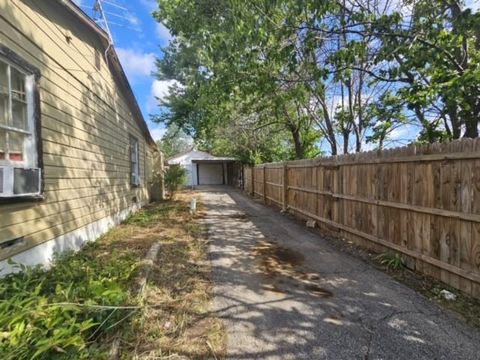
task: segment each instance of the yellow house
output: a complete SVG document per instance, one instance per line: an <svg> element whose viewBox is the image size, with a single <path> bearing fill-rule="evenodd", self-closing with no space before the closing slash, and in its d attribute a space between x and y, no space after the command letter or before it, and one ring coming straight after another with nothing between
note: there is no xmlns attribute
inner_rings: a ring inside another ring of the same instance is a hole
<svg viewBox="0 0 480 360"><path fill-rule="evenodd" d="M0 275L13 271L6 259L26 264L48 264L54 253L69 249L78 250L83 243L97 238L150 200L155 176L154 165L162 163L159 151L149 132L108 35L70 0L0 0Z"/></svg>

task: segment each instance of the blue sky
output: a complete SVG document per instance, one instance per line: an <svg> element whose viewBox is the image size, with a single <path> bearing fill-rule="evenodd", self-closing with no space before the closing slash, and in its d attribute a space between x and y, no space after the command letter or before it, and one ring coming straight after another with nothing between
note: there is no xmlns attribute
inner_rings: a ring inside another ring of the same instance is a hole
<svg viewBox="0 0 480 360"><path fill-rule="evenodd" d="M110 26L116 50L135 94L136 98L155 140L159 139L164 132L164 126L150 122L150 115L159 111L155 96L162 97L167 93L170 83L166 81L158 81L151 74L155 69L155 57L161 57L161 47L167 45L170 38L168 30L162 25L156 22L150 14L157 8L157 2L153 0L105 0L104 7ZM93 16L92 7L94 0L74 0L88 15Z"/></svg>

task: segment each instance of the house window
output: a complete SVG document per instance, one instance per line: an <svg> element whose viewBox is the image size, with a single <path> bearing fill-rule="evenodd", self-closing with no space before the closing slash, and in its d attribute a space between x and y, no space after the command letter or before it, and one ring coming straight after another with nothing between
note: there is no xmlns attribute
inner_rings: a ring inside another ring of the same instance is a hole
<svg viewBox="0 0 480 360"><path fill-rule="evenodd" d="M17 66L15 62L0 55L0 197L9 197L29 195L35 195L40 193L40 172L38 168L38 157L36 141L34 111L35 105L35 98L34 94L35 80L34 74L27 72L21 66Z"/></svg>
<svg viewBox="0 0 480 360"><path fill-rule="evenodd" d="M95 49L94 52L95 61L95 65L97 70L101 70L101 58L100 51L97 49Z"/></svg>
<svg viewBox="0 0 480 360"><path fill-rule="evenodd" d="M132 136L130 136L130 158L131 180L131 184L135 186L139 186L140 184L140 180L139 157L139 146L138 139Z"/></svg>

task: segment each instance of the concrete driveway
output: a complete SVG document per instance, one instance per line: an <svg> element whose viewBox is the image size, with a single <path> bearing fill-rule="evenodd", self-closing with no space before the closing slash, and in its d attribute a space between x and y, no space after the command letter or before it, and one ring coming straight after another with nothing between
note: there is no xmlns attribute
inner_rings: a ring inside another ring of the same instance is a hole
<svg viewBox="0 0 480 360"><path fill-rule="evenodd" d="M364 262L331 246L328 242L291 219L250 199L240 192L227 187L199 190L208 210L204 221L208 224L215 286L214 312L225 321L227 333L227 357L233 359L480 359L480 333L452 315L443 311L427 299Z"/></svg>

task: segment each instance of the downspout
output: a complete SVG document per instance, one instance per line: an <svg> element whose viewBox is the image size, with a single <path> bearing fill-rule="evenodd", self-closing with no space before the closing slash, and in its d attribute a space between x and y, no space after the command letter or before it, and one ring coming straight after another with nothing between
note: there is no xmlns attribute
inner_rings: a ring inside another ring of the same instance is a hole
<svg viewBox="0 0 480 360"><path fill-rule="evenodd" d="M99 10L102 15L108 37L108 45L106 49L104 54L107 65L108 67L108 53L110 49L114 46L112 34L107 20L105 14L103 7L102 1L97 0L95 4L96 5L97 5Z"/></svg>

